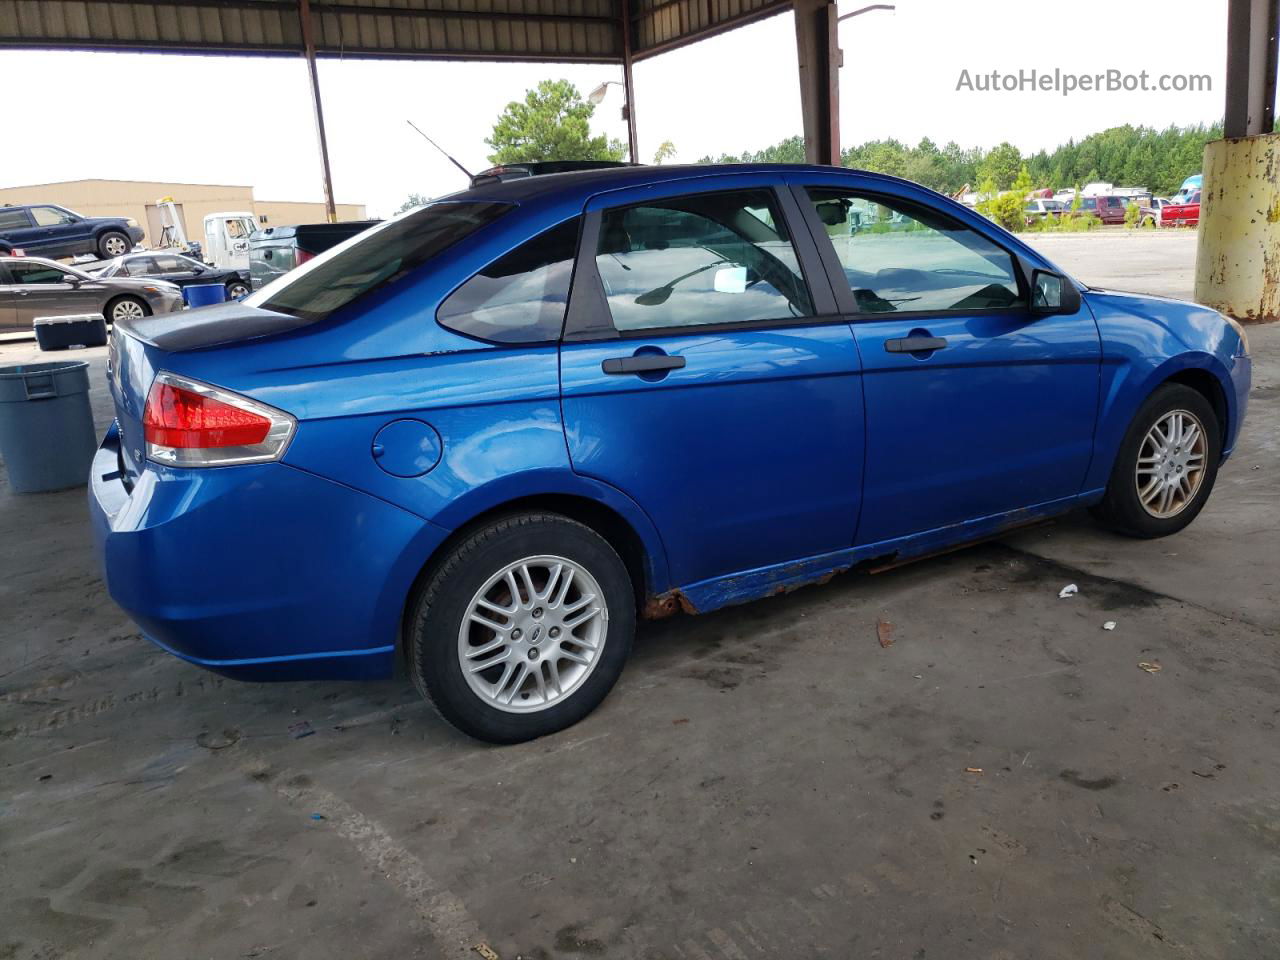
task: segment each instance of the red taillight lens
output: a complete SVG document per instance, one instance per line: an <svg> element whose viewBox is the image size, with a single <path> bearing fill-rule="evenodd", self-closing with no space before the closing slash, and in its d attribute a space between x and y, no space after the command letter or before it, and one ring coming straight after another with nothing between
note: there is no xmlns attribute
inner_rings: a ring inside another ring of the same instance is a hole
<svg viewBox="0 0 1280 960"><path fill-rule="evenodd" d="M316 254L306 250L299 248L295 251L295 266L299 266L314 258Z"/></svg>
<svg viewBox="0 0 1280 960"><path fill-rule="evenodd" d="M149 392L142 419L148 459L171 466L204 467L251 463L276 459L282 454L292 435L296 421L288 414L260 402L205 383L162 371L158 374Z"/></svg>
<svg viewBox="0 0 1280 960"><path fill-rule="evenodd" d="M147 400L143 420L146 442L179 449L218 448L258 444L265 440L272 425L269 418L158 380L152 387Z"/></svg>

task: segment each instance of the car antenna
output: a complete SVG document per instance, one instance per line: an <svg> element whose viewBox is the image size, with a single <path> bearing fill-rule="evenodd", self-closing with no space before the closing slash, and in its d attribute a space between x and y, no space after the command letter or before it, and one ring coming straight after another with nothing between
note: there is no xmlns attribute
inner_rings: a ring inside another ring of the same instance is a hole
<svg viewBox="0 0 1280 960"><path fill-rule="evenodd" d="M474 177L462 164L449 154L419 128L410 120L405 121L430 144L470 179Z"/></svg>

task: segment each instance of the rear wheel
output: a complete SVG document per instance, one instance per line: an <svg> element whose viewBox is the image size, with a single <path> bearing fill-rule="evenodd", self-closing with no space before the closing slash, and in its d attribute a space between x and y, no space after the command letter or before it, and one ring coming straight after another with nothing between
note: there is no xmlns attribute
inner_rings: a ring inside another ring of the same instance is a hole
<svg viewBox="0 0 1280 960"><path fill-rule="evenodd" d="M1118 531L1132 536L1152 538L1176 533L1191 523L1202 509L1215 482L1222 441L1217 417L1204 395L1182 384L1163 384L1146 400L1133 420L1120 447L1103 501L1094 510L1095 516Z"/></svg>
<svg viewBox="0 0 1280 960"><path fill-rule="evenodd" d="M151 311L145 302L138 298L130 296L121 296L111 301L103 311L105 318L112 324L124 320L136 320L149 315Z"/></svg>
<svg viewBox="0 0 1280 960"><path fill-rule="evenodd" d="M634 594L626 566L608 542L586 526L557 514L522 514L488 523L456 546L433 570L412 604L407 639L410 671L418 689L447 721L471 736L494 743L515 743L552 733L580 721L602 701L617 680L629 653L636 625Z"/></svg>
<svg viewBox="0 0 1280 960"><path fill-rule="evenodd" d="M128 253L132 246L128 237L124 234L117 231L107 231L98 239L98 253L102 259L112 259Z"/></svg>

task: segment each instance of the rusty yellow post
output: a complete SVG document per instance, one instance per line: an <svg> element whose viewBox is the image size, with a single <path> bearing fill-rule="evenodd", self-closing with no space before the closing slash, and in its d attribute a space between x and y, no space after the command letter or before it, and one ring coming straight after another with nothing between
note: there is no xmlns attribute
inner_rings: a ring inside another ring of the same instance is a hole
<svg viewBox="0 0 1280 960"><path fill-rule="evenodd" d="M1242 322L1265 322L1280 319L1280 133L1212 141L1206 145L1195 281L1195 299Z"/></svg>

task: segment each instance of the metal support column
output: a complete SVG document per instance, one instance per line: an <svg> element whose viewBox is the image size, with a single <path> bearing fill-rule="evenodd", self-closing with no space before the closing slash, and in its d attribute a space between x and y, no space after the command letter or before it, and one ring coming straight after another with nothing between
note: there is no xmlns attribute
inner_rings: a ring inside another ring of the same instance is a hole
<svg viewBox="0 0 1280 960"><path fill-rule="evenodd" d="M1280 0L1229 0L1224 138L1205 145L1200 223L1198 228L1195 299L1241 321L1280 321L1280 186L1274 172L1280 165L1280 134L1274 133Z"/></svg>
<svg viewBox="0 0 1280 960"><path fill-rule="evenodd" d="M1227 45L1226 100L1224 134L1227 139L1271 133L1274 127L1277 71L1277 30L1280 23L1280 2L1276 0L1229 0Z"/></svg>
<svg viewBox="0 0 1280 960"><path fill-rule="evenodd" d="M838 41L836 4L830 0L793 0L794 10L806 160L811 163L839 166L841 161L839 126L839 69L843 60Z"/></svg>
<svg viewBox="0 0 1280 960"><path fill-rule="evenodd" d="M322 166L324 196L327 220L332 223L337 221L336 209L333 192L331 171L318 77L310 0L299 0L299 15L305 56L307 63Z"/></svg>
<svg viewBox="0 0 1280 960"><path fill-rule="evenodd" d="M628 126L628 142L630 163L639 164L637 132L636 125L633 77L632 24L629 0L621 0L624 87L625 93L624 115Z"/></svg>

